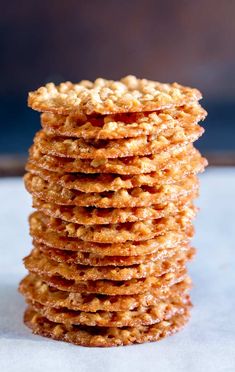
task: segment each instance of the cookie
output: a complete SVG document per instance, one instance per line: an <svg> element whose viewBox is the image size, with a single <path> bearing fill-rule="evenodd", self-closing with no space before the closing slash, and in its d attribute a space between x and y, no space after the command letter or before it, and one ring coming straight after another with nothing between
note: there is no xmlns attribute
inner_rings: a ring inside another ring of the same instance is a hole
<svg viewBox="0 0 235 372"><path fill-rule="evenodd" d="M149 219L157 219L178 213L182 206L190 202L198 196L198 190L194 185L194 189L185 196L178 197L177 201L167 202L160 204L156 204L149 207L123 208L101 208L89 207L63 206L47 202L33 196L33 207L43 212L47 215L56 218L60 218L65 221L83 225L106 224L112 224L139 221Z"/></svg>
<svg viewBox="0 0 235 372"><path fill-rule="evenodd" d="M143 306L152 306L157 304L162 301L166 300L171 295L177 296L178 295L186 295L191 288L191 280L189 276L185 276L181 281L164 288L156 288L153 290L146 293L118 296L112 296L100 294L91 294L67 292L52 287L45 283L37 276L33 274L29 274L20 282L19 290L28 301L37 302L48 307L61 308L66 308L77 311L94 312L102 310L103 311L122 311L133 310L138 307ZM178 281L182 278L178 277Z"/></svg>
<svg viewBox="0 0 235 372"><path fill-rule="evenodd" d="M136 241L136 246L141 245L138 242L149 240L160 235L164 235L170 231L178 234L186 232L189 237L193 232L191 221L196 216L196 208L190 204L184 206L177 214L163 218L119 224L105 225L81 225L67 222L57 218L50 217L41 212L35 212L29 217L30 229L30 234L38 241L60 249L79 250L86 251L87 247L92 247L87 251L95 253L112 250L111 245L106 243L113 243L114 252L125 251L131 252ZM122 244L119 248L118 243L122 243L130 241L128 244ZM171 236L167 236L168 241L172 241ZM91 242L103 243L105 244L91 244ZM83 244L82 241L89 242L89 244ZM92 249L97 247L97 252ZM165 244L162 240L161 244ZM144 244L141 248L144 249Z"/></svg>
<svg viewBox="0 0 235 372"><path fill-rule="evenodd" d="M151 205L164 203L172 201L188 193L188 190L198 186L199 182L195 175L189 175L177 183L165 185L145 186L138 187L131 189L121 189L117 191L111 191L100 193L85 193L75 190L64 188L56 183L51 183L38 176L28 173L24 177L25 186L28 192L44 201L59 205L85 207L110 208L123 208L146 207Z"/></svg>
<svg viewBox="0 0 235 372"><path fill-rule="evenodd" d="M82 281L94 281L103 280L124 281L132 279L136 279L145 278L152 275L162 275L167 272L174 270L176 263L181 263L183 264L192 258L195 253L195 249L190 247L188 249L181 251L180 246L178 251L171 257L153 262L151 261L145 264L142 264L124 267L106 266L89 266L73 264L69 264L62 262L57 262L44 255L41 251L34 249L24 260L25 267L31 272L40 275L56 276L57 275L69 280Z"/></svg>
<svg viewBox="0 0 235 372"><path fill-rule="evenodd" d="M64 291L74 293L94 294L111 295L115 296L118 295L122 296L125 295L133 295L147 293L157 290L166 288L184 279L187 274L185 267L185 263L181 262L175 262L173 266L165 274L158 276L150 276L146 278L136 279L132 279L125 281L100 280L94 281L78 281L66 279L58 275L50 276L44 274L40 274L40 279L51 287Z"/></svg>
<svg viewBox="0 0 235 372"><path fill-rule="evenodd" d="M192 144L184 145L175 144L168 146L167 151L157 154L139 157L140 156L112 159L89 159L78 159L58 157L59 156L46 155L41 152L35 144L29 149L29 162L44 169L56 172L76 173L79 172L87 174L107 173L123 175L133 175L154 172L164 169L171 160L172 156L175 156L183 152L187 156L188 151L192 150Z"/></svg>
<svg viewBox="0 0 235 372"><path fill-rule="evenodd" d="M58 308L48 307L36 302L34 302L27 300L27 302L36 312L45 317L52 322L65 324L67 326L78 325L82 325L96 327L137 327L143 325L149 325L158 323L164 319L167 320L173 317L173 316L184 312L185 305L191 305L190 299L189 295L182 296L178 295L179 296L171 296L166 300L158 303L158 304L146 307L142 306L135 308L137 309L132 310L113 312L102 311L90 312L76 311L64 308Z"/></svg>
<svg viewBox="0 0 235 372"><path fill-rule="evenodd" d="M191 174L196 174L202 172L207 164L206 159L202 157L198 151L194 147L191 151L186 153L182 152L172 158L164 168L158 171L144 174L128 175L108 174L106 173L102 174L64 173L53 172L39 167L35 164L28 162L26 165L26 170L32 174L40 177L46 181L51 183L55 183L63 188L75 190L86 193L90 193L92 192L99 193L109 191L118 191L122 189L130 189L136 187L140 187L144 185L150 186L171 184L179 181Z"/></svg>
<svg viewBox="0 0 235 372"><path fill-rule="evenodd" d="M34 247L41 251L44 255L50 258L55 261L70 264L75 264L93 266L130 266L138 264L146 264L152 261L153 262L171 257L176 253L187 249L187 244L182 244L179 249L179 246L175 246L168 248L160 247L155 253L138 255L126 256L118 256L117 254L114 256L106 256L94 254L95 253L81 252L77 251L77 252L52 248L45 244L39 243L37 241L33 241Z"/></svg>
<svg viewBox="0 0 235 372"><path fill-rule="evenodd" d="M130 327L119 328L111 327L109 328L81 326L67 326L49 321L48 319L42 316L31 308L27 309L24 315L24 322L34 333L42 336L75 344L75 345L99 347L106 347L127 345L146 342L157 341L173 334L180 330L187 322L189 318L189 307L186 305L183 313L175 315L171 319L162 321L153 325L148 326Z"/></svg>
<svg viewBox="0 0 235 372"><path fill-rule="evenodd" d="M45 249L56 249L62 251L62 254L66 255L66 251L70 251L73 257L73 252L86 253L86 257L90 254L109 257L110 256L119 255L117 256L123 258L119 260L125 261L124 257L136 256L140 256L154 254L161 250L164 250L175 247L179 245L184 245L189 243L193 236L194 232L193 226L191 226L182 231L181 230L164 232L163 235L156 236L155 238L138 242L134 241L129 241L122 243L100 243L88 242L75 239L69 239L59 236L54 233L50 233L46 236L38 237L34 237L33 242L35 246L38 244L43 245ZM134 260L139 258L133 257Z"/></svg>
<svg viewBox="0 0 235 372"><path fill-rule="evenodd" d="M58 250L65 251L65 253L60 253L65 255L68 250L73 256L73 252L86 253L86 257L89 254L111 257L117 255L123 259L127 256L142 256L156 253L162 249L167 249L186 244L192 239L194 232L193 226L189 226L182 231L181 230L171 231L165 231L160 235L155 237L155 238L137 242L135 241L129 241L122 243L97 243L79 240L75 238L65 238L55 233L49 233L46 235L35 235L33 241L34 246L38 244L43 245L48 249L52 248ZM137 258L133 258L133 260Z"/></svg>
<svg viewBox="0 0 235 372"><path fill-rule="evenodd" d="M183 126L192 124L198 122L206 117L206 111L196 102L195 104L182 106L178 108L174 107L170 109L161 110L152 112L137 112L102 116L100 115L87 116L83 114L72 115L61 115L45 112L41 114L41 124L46 133L50 135L73 137L88 139L113 139L130 138L149 135L157 135L163 131L178 126Z"/></svg>
<svg viewBox="0 0 235 372"><path fill-rule="evenodd" d="M28 101L28 105L35 110L63 114L67 114L71 113L78 114L85 114L89 115L94 113L105 114L111 114L115 113L149 111L177 106L181 106L201 99L201 93L196 89L185 87L177 83L169 84L164 84L144 79L138 79L134 76L129 75L117 81L108 80L100 78L93 82L84 80L76 84L69 82L64 82L57 86L53 83L49 83L35 91L29 93Z"/></svg>
<svg viewBox="0 0 235 372"><path fill-rule="evenodd" d="M43 154L62 157L80 159L87 159L98 160L129 157L134 156L140 156L156 154L166 151L168 147L174 145L176 146L185 145L198 139L203 134L204 129L197 124L194 124L187 128L179 127L171 129L168 129L156 136L155 135L115 140L87 140L68 137L53 136L46 134L46 132L42 130L36 133L34 140L36 146Z"/></svg>

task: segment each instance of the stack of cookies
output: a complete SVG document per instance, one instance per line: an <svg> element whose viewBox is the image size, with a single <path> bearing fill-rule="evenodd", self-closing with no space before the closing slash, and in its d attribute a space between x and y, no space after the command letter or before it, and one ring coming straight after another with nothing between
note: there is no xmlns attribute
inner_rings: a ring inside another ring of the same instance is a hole
<svg viewBox="0 0 235 372"><path fill-rule="evenodd" d="M204 129L197 124L207 115L198 102L202 95L198 90L175 84L163 84L129 76L117 81L98 79L94 82L85 81L75 84L68 82L56 86L51 83L29 94L29 106L41 112L42 130L36 134L26 167L25 186L32 195L35 212L29 217L30 233L33 239L33 250L23 261L30 274L20 283L20 292L25 296L28 306L24 318L25 323L34 333L84 346L112 346L155 341L176 332L187 322L191 305L189 293L191 282L185 265L194 255L195 251L190 242L194 232L192 221L197 211L192 201L198 196L198 180L196 175L204 170L207 162L194 147L192 143L202 135Z"/></svg>

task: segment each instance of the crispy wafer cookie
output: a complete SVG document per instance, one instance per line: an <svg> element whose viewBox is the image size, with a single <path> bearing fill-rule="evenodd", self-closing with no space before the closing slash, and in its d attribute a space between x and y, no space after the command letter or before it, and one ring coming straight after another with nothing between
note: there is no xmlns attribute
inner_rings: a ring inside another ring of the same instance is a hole
<svg viewBox="0 0 235 372"><path fill-rule="evenodd" d="M179 107L151 112L128 113L102 116L98 115L88 116L80 114L74 115L60 115L46 112L41 115L41 122L42 126L47 133L53 135L91 139L113 139L130 138L147 135L156 135L167 129L173 128L177 126L183 126L192 124L204 119L206 115L206 111L196 102L196 103Z"/></svg>
<svg viewBox="0 0 235 372"><path fill-rule="evenodd" d="M90 229L85 237L88 241L80 239L81 236L83 239L85 234L79 234L79 226L72 224L64 225L62 220L50 218L38 212L33 213L30 218L30 232L35 242L57 249L83 252L87 252L104 256L112 256L116 255L123 256L140 255L153 253L161 248L166 249L181 244L187 243L192 236L194 232L190 219L195 215L190 210L175 217L163 218L159 220L152 220L141 222L130 223L134 229L128 235L128 226L126 226L126 232L120 239L114 239L115 232L119 234L123 232L114 225L112 228L101 225L101 230L99 230L99 225L97 225L97 239L104 242L89 241L89 237ZM109 236L104 229L111 230L112 234ZM125 238L132 237L134 241ZM92 235L93 239L96 235Z"/></svg>
<svg viewBox="0 0 235 372"><path fill-rule="evenodd" d="M52 322L30 308L27 309L24 316L24 323L36 334L52 338L56 340L60 340L78 345L86 346L101 347L106 347L126 345L137 343L156 341L175 333L183 327L187 322L189 318L189 306L185 305L183 313L175 315L169 320L164 320L153 325L147 326L117 328L113 327L107 328L94 327L68 326Z"/></svg>
<svg viewBox="0 0 235 372"><path fill-rule="evenodd" d="M74 173L81 172L87 174L107 173L123 175L133 175L154 172L161 170L167 167L168 164L172 157L177 155L183 151L186 157L188 154L188 150L192 149L191 144L185 145L174 144L169 146L166 151L158 154L139 157L140 156L112 159L93 159L95 160L82 159L66 158L43 154L36 145L33 145L29 151L30 154L29 159L30 163L51 171L58 172Z"/></svg>
<svg viewBox="0 0 235 372"><path fill-rule="evenodd" d="M60 218L66 221L85 225L104 224L111 224L140 221L147 219L155 219L171 215L176 214L181 210L184 205L190 202L198 196L198 187L195 189L186 196L178 197L177 201L166 202L161 204L156 204L149 207L123 208L103 208L87 207L62 206L44 201L35 197L33 199L33 207L43 212L47 215L56 218Z"/></svg>
<svg viewBox="0 0 235 372"><path fill-rule="evenodd" d="M94 206L98 208L108 208L137 207L150 206L154 204L169 202L187 194L188 190L198 186L198 181L196 176L192 175L186 177L177 183L167 185L143 186L130 189L121 189L115 192L112 191L100 193L83 193L79 191L64 188L57 184L48 182L37 176L27 173L24 178L26 188L32 195L41 199L42 200L60 205L87 207Z"/></svg>
<svg viewBox="0 0 235 372"><path fill-rule="evenodd" d="M54 288L73 293L86 293L108 295L116 296L117 295L133 295L147 293L151 292L153 290L164 289L184 279L187 273L185 266L185 262L175 262L173 267L170 268L167 273L159 276L150 276L146 278L136 279L132 279L124 281L101 280L91 281L81 281L69 280L57 275L51 276L40 274L40 277L45 283Z"/></svg>
<svg viewBox="0 0 235 372"><path fill-rule="evenodd" d="M29 300L33 302L38 302L45 306L57 308L66 308L77 311L94 312L102 310L103 311L121 311L132 310L141 306L152 306L157 304L162 301L166 300L171 295L177 296L178 295L186 295L191 287L191 279L187 276L179 277L177 278L178 282L167 287L161 288L156 288L146 293L133 295L111 296L108 295L77 293L62 291L50 286L44 282L37 276L33 274L30 274L21 281L19 288L20 292Z"/></svg>
<svg viewBox="0 0 235 372"><path fill-rule="evenodd" d="M181 180L189 174L196 174L202 172L207 164L206 159L202 157L196 149L193 149L186 155L183 151L171 159L164 169L149 173L133 175L103 174L63 173L54 172L41 168L29 161L26 166L26 170L32 174L36 175L51 183L55 183L65 188L76 190L87 193L95 192L116 191L123 189L129 189L146 185L148 186L172 184Z"/></svg>
<svg viewBox="0 0 235 372"><path fill-rule="evenodd" d="M76 84L69 82L62 83L56 87L53 83L49 83L33 92L29 93L28 103L30 107L38 111L53 112L60 114L79 113L90 114L97 113L104 114L130 112L149 111L176 106L180 106L201 99L201 93L196 89L182 86L176 83L170 84L164 84L144 79L138 79L132 75L123 78L119 81L106 80L101 78L97 79L93 82L84 80Z"/></svg>
<svg viewBox="0 0 235 372"><path fill-rule="evenodd" d="M95 266L97 267L83 265L69 264L62 262L57 262L47 257L40 251L36 249L32 250L31 254L24 259L24 263L26 268L33 273L51 276L58 275L68 280L83 281L88 281L109 280L118 281L143 278L153 275L162 275L175 269L176 263L184 263L191 259L194 256L195 252L194 248L188 247L188 249L181 250L179 246L179 251L171 257L162 259L155 262L151 261L145 264L139 264L125 267L103 266Z"/></svg>
<svg viewBox="0 0 235 372"><path fill-rule="evenodd" d="M133 310L122 311L116 312L98 311L94 313L92 312L86 312L78 311L62 308L57 309L52 307L45 306L37 302L27 301L32 308L40 314L49 320L57 323L61 323L67 326L76 325L83 325L97 327L95 326L104 327L127 327L125 326L136 327L142 325L149 325L158 323L164 319L169 319L176 314L183 313L185 305L191 305L189 295L179 296L172 296L167 299L155 305L145 307L141 306Z"/></svg>
<svg viewBox="0 0 235 372"><path fill-rule="evenodd" d="M122 257L129 256L141 256L155 253L162 249L162 250L172 248L181 245L188 244L193 235L194 229L191 225L183 231L180 230L164 232L163 235L157 236L155 238L137 242L138 241L129 241L122 243L99 243L79 240L75 238L66 238L59 236L55 233L49 233L46 235L39 235L34 236L33 243L35 244L42 244L48 249L52 248L64 251L76 252L80 252L88 253L85 255L91 254L103 256L117 256Z"/></svg>
<svg viewBox="0 0 235 372"><path fill-rule="evenodd" d="M39 243L36 241L33 242L34 247L42 251L45 256L47 256L53 260L59 262L64 262L70 264L75 264L93 266L130 266L138 264L145 264L156 261L164 259L171 257L179 251L186 250L188 245L182 243L181 247L177 246L170 247L166 248L162 247L158 249L155 253L138 255L124 256L109 256L99 255L92 253L75 251L64 250L53 248L45 244Z"/></svg>
<svg viewBox="0 0 235 372"><path fill-rule="evenodd" d="M155 135L124 139L114 140L85 140L81 138L77 139L75 138L55 136L48 135L42 130L35 135L34 142L38 149L44 154L69 158L90 159L103 159L120 158L134 156L141 156L155 154L166 151L169 145L184 145L198 139L203 134L204 129L198 125L194 124L188 128L176 127L178 128L168 129L156 136Z"/></svg>
<svg viewBox="0 0 235 372"><path fill-rule="evenodd" d="M177 214L163 218L128 223L108 225L88 225L86 226L67 222L60 219L47 216L41 212L35 212L29 217L31 235L37 240L60 249L79 250L88 249L88 252L95 253L95 249L101 252L103 248L105 253L110 250L114 252L126 251L130 252L135 251L135 243L138 252L138 245L143 244L140 248L145 252L144 244L139 242L149 240L160 235L164 235L170 231L175 234L167 235L166 240L159 243L165 245L166 241L171 242L175 239L177 233L180 239L185 232L187 236L191 236L193 231L191 221L195 216L196 212L196 208L191 205L182 208ZM101 244L91 244L91 242L104 243L107 245ZM117 245L129 241L128 244ZM88 244L83 244L82 241L89 242Z"/></svg>

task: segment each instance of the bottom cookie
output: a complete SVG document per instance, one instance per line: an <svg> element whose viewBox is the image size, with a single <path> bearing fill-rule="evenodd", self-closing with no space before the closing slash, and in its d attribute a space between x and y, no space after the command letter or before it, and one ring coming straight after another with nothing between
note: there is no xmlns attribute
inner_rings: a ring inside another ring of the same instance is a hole
<svg viewBox="0 0 235 372"><path fill-rule="evenodd" d="M40 315L30 307L27 308L24 315L24 322L34 333L42 336L83 346L102 347L106 347L128 345L138 343L157 341L165 337L173 334L180 330L187 322L189 318L189 306L185 306L185 311L181 314L176 315L171 318L149 326L127 327L118 328L114 327L104 328L100 327L78 326L72 325L67 327L63 324L51 322L46 318Z"/></svg>

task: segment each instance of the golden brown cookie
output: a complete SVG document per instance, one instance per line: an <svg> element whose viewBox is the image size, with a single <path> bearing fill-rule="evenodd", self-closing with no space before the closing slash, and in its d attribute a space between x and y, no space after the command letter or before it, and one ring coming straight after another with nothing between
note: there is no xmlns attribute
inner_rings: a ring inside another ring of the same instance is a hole
<svg viewBox="0 0 235 372"><path fill-rule="evenodd" d="M94 312L102 310L103 311L121 311L132 310L141 306L152 306L157 304L162 301L166 300L171 295L177 296L178 295L186 295L192 287L191 280L189 276L184 277L182 281L177 282L170 286L162 288L156 288L146 293L118 296L111 296L100 294L91 294L67 292L52 287L45 283L37 276L33 274L29 274L20 282L19 291L24 295L27 300L34 302L38 302L45 306L57 308L66 308L77 311ZM180 276L177 280L181 280Z"/></svg>
<svg viewBox="0 0 235 372"><path fill-rule="evenodd" d="M94 281L81 281L69 280L57 275L51 276L40 274L40 279L51 287L64 291L73 293L94 294L110 295L114 296L119 295L121 296L126 295L134 295L146 293L161 289L164 289L185 279L187 272L185 268L185 262L175 262L173 266L168 271L168 272L160 276L150 276L146 278L137 279L133 279L125 281L100 280Z"/></svg>
<svg viewBox="0 0 235 372"><path fill-rule="evenodd" d="M128 345L138 343L157 341L165 337L173 334L180 330L187 322L189 318L189 306L185 305L184 311L180 314L174 315L171 319L162 321L153 325L148 326L130 327L118 328L114 327L106 328L82 326L67 326L49 321L48 319L42 316L31 308L27 308L24 317L24 321L27 326L32 329L33 333L50 338L67 342L82 346L105 347Z"/></svg>
<svg viewBox="0 0 235 372"><path fill-rule="evenodd" d="M190 125L198 122L206 117L206 112L196 101L194 104L151 112L136 112L102 116L98 115L88 116L84 115L60 115L46 112L41 115L41 124L47 134L88 139L113 139L130 138L148 135L156 135L167 129L173 128L177 126L181 126Z"/></svg>
<svg viewBox="0 0 235 372"><path fill-rule="evenodd" d="M47 216L41 212L35 212L29 217L30 229L30 233L35 240L60 249L67 249L75 251L82 251L101 254L105 253L107 256L109 251L118 252L128 252L127 255L140 249L146 252L150 253L145 243L137 243L152 239L160 235L164 235L170 231L173 233L167 236L165 240L161 240L161 244L165 245L167 239L170 244L176 239L176 234L186 233L186 236L192 236L193 232L191 220L195 217L196 212L196 208L190 205L184 207L175 215L158 219L140 221L121 224L105 225L87 225L85 226L66 222L60 219ZM103 243L105 244L93 244L90 242ZM83 245L82 241L90 243ZM127 242L127 244L118 244Z"/></svg>
<svg viewBox="0 0 235 372"><path fill-rule="evenodd" d="M174 270L177 263L185 263L193 257L195 253L195 249L190 247L182 250L180 246L177 252L172 256L168 258L164 258L155 262L151 261L145 264L139 264L125 267L109 266L90 266L73 264L69 264L62 262L56 262L45 255L37 249L32 250L29 256L24 259L24 265L30 272L43 275L54 276L58 275L68 280L83 281L93 281L104 280L123 281L134 279L145 278L152 275L162 275L167 272Z"/></svg>
<svg viewBox="0 0 235 372"><path fill-rule="evenodd" d="M156 204L149 207L123 208L105 208L64 206L56 205L58 204L49 203L35 197L33 199L33 207L49 216L56 218L60 218L65 221L83 225L106 224L113 224L138 221L150 219L156 219L176 214L181 210L183 206L190 202L198 196L198 187L194 186L191 192L178 198L177 201L167 202L160 204Z"/></svg>
<svg viewBox="0 0 235 372"><path fill-rule="evenodd" d="M196 89L186 87L176 83L170 84L165 84L144 79L138 79L134 76L129 75L123 78L119 81L115 81L98 78L93 82L85 80L75 84L68 82L64 82L57 86L53 83L49 83L35 91L29 93L28 101L28 105L35 110L63 114L67 114L72 113L81 115L81 113L89 115L94 113L107 114L129 112L151 111L159 109L182 105L197 101L201 98L201 93Z"/></svg>
<svg viewBox="0 0 235 372"><path fill-rule="evenodd" d="M167 167L173 156L183 153L186 157L193 148L191 144L185 145L174 144L169 146L166 151L158 154L139 157L140 156L112 159L96 159L92 160L84 159L64 158L50 155L46 155L41 152L35 144L29 149L29 162L42 168L48 170L61 173L75 173L79 172L87 174L107 173L123 175L132 175L156 172Z"/></svg>
<svg viewBox="0 0 235 372"><path fill-rule="evenodd" d="M44 255L50 258L55 261L70 264L75 264L93 266L130 266L138 264L146 264L152 261L156 261L164 259L171 257L176 253L187 249L187 244L181 244L180 249L179 246L175 246L168 248L160 247L155 253L147 254L136 255L126 256L118 256L117 254L114 256L107 256L99 255L92 253L75 251L63 250L50 247L46 244L38 243L37 241L33 241L34 247L42 251Z"/></svg>
<svg viewBox="0 0 235 372"><path fill-rule="evenodd" d="M188 244L192 238L194 233L194 228L189 226L182 231L180 230L164 232L163 235L156 236L155 238L137 242L135 241L129 241L122 243L97 243L86 241L82 241L75 238L66 238L59 236L55 233L48 233L46 236L42 235L37 235L33 240L34 245L40 244L49 249L51 248L63 251L66 255L66 251L83 253L96 255L105 256L118 256L123 258L133 256L147 255L156 253L162 249L169 249L181 245ZM133 258L133 260L138 258Z"/></svg>
<svg viewBox="0 0 235 372"><path fill-rule="evenodd" d="M64 173L60 173L47 170L39 167L31 162L28 162L25 169L32 174L38 176L51 183L55 183L64 188L75 190L86 193L96 192L97 193L109 191L118 191L121 189L129 189L146 185L148 186L172 184L181 180L189 174L196 174L202 172L207 164L206 159L202 157L198 151L194 147L189 153L182 152L171 159L164 169L149 173L133 175L102 174Z"/></svg>
<svg viewBox="0 0 235 372"><path fill-rule="evenodd" d="M46 134L46 132L42 130L36 133L34 140L35 145L43 154L62 157L80 159L90 159L99 160L117 158L122 158L134 156L140 156L156 154L166 151L170 145L181 146L195 141L203 134L204 129L197 124L195 124L185 128L180 127L168 129L156 136L155 135L115 140L86 140L80 138L53 136Z"/></svg>
<svg viewBox="0 0 235 372"><path fill-rule="evenodd" d="M149 325L158 323L164 319L167 320L171 318L176 314L183 313L185 305L191 305L190 299L189 295L174 296L172 295L166 300L151 306L140 306L133 310L120 311L116 312L99 311L95 312L87 312L79 311L63 308L56 308L45 306L37 302L28 300L27 301L31 308L38 312L41 316L45 316L49 320L56 323L61 323L67 326L78 325L83 325L95 327L137 327L143 325Z"/></svg>
<svg viewBox="0 0 235 372"><path fill-rule="evenodd" d="M195 175L190 175L184 178L177 183L173 184L137 187L132 189L121 189L117 191L111 191L100 193L85 193L75 190L64 188L56 183L51 183L46 181L40 177L29 173L27 173L24 177L25 186L28 192L44 201L59 205L85 207L110 208L124 208L145 207L172 201L182 196L187 195L188 190L198 186L199 182Z"/></svg>

